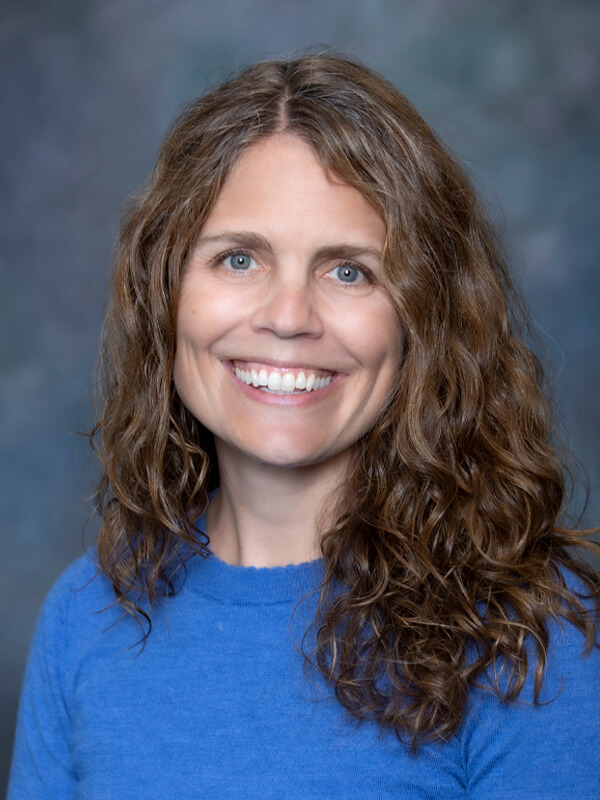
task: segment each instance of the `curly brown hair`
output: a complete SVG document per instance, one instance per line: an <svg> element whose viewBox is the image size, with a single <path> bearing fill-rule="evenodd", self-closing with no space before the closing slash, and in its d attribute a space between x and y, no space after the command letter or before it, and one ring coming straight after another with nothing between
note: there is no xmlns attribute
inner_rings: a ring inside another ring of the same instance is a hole
<svg viewBox="0 0 600 800"><path fill-rule="evenodd" d="M522 312L494 236L466 174L403 95L381 77L344 57L321 54L256 64L188 106L169 131L148 184L129 202L121 229L103 345L103 410L91 439L105 470L97 494L102 523L98 544L99 563L124 608L143 622L142 597L154 604L176 589L176 575L189 549L208 557L208 543L194 527L219 479L212 435L181 404L173 385L179 283L188 253L236 160L253 142L286 130L309 144L325 169L362 192L387 223L383 273L405 333L404 357L392 395L372 430L360 440L339 502L336 524L321 537L326 576L315 622L317 649L308 655L332 684L340 702L356 717L373 719L416 744L424 737L448 738L460 727L469 688L503 665L503 683L488 681L504 700L518 697L528 672L534 670L536 700L544 672L549 618L563 616L583 632L588 652L595 643L600 603L599 577L591 565L571 554L571 546L597 548L582 531L568 529L561 521L565 502L565 470L552 443L554 432L540 363L522 341ZM573 572L579 593L566 580ZM582 601L591 596L593 613Z"/></svg>

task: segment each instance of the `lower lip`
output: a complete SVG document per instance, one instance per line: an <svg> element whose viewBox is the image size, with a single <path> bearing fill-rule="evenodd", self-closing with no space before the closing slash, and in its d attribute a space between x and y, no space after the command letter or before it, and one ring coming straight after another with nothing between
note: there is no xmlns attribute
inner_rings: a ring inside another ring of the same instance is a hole
<svg viewBox="0 0 600 800"><path fill-rule="evenodd" d="M343 377L341 374L335 374L329 384L320 389L307 392L302 392L286 394L278 394L267 391L263 391L259 388L247 384L236 376L234 372L232 364L226 364L226 368L233 379L237 387L248 397L258 402L268 405L291 407L302 406L319 402L319 400L326 398Z"/></svg>

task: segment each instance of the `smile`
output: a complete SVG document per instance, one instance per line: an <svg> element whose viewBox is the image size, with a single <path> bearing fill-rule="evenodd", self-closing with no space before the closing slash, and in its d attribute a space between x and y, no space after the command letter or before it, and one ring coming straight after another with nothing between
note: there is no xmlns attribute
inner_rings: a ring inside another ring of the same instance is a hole
<svg viewBox="0 0 600 800"><path fill-rule="evenodd" d="M266 392L280 394L294 394L315 391L323 388L331 383L334 374L318 370L296 369L291 368L284 371L257 365L249 368L242 368L234 363L233 368L235 376L246 384Z"/></svg>

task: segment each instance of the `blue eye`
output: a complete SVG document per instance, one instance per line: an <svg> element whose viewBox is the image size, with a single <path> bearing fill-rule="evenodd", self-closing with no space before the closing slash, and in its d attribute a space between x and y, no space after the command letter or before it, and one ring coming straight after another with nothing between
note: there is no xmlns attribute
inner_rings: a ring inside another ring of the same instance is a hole
<svg viewBox="0 0 600 800"><path fill-rule="evenodd" d="M334 270L338 279L345 283L354 283L361 280L362 272L357 268L351 265L346 264L338 267Z"/></svg>
<svg viewBox="0 0 600 800"><path fill-rule="evenodd" d="M249 255L242 253L236 253L226 257L225 262L228 266L235 270L242 271L248 270L251 267L253 259Z"/></svg>

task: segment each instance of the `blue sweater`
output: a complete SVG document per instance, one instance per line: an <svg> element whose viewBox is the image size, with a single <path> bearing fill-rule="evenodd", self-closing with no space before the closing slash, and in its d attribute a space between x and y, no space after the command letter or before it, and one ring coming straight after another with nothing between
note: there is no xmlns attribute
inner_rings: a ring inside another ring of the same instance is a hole
<svg viewBox="0 0 600 800"><path fill-rule="evenodd" d="M450 742L427 744L413 757L392 733L379 732L374 724L351 719L317 672L305 672L291 637L299 642L316 609L316 595L300 605L290 623L297 601L320 582L321 562L269 569L234 567L213 557L191 559L182 591L167 601L153 619L153 629L142 652L132 646L139 638L139 628L129 616L120 620L111 586L86 556L74 563L55 584L43 607L32 644L22 695L8 798L78 798L88 800L119 800L182 798L306 799L359 798L497 799L574 798L585 800L600 799L600 653L582 658L582 636L568 624L551 626L552 644L543 694L546 705L502 704L490 693L472 691L463 727ZM521 700L531 701L531 685L527 685Z"/></svg>

